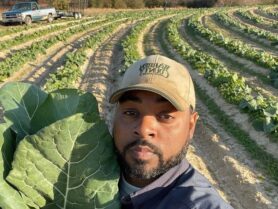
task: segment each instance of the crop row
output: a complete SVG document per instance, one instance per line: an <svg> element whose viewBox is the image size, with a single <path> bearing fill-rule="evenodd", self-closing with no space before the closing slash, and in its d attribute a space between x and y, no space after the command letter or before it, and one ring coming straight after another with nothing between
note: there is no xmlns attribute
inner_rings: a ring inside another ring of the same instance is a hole
<svg viewBox="0 0 278 209"><path fill-rule="evenodd" d="M87 49L91 49L95 50L107 37L114 32L116 28L122 21L116 23L114 22L103 28L99 31L95 33L91 36L84 42L83 46L74 52L68 53L65 64L56 71L55 73L51 74L45 85L45 89L48 91L52 91L56 89L71 87L75 84L76 80L82 76L81 66L83 65L86 59ZM132 21L137 20L140 18L147 18L147 20L152 19L163 14L160 12L152 12L146 11L148 12L131 13L127 13L123 14L123 13L119 16L117 15L118 19L120 17L126 21ZM132 28L139 36L140 32L135 29L138 27ZM146 20L141 21L146 23ZM128 45L132 43L129 42Z"/></svg>
<svg viewBox="0 0 278 209"><path fill-rule="evenodd" d="M4 29L2 30L0 30L0 37L13 34L18 33L29 30L29 29L33 29L38 28L45 25L45 22L39 22L31 25L27 25L13 26L11 27L7 26L3 26ZM73 20L71 19L67 19L69 20L57 20L53 22L50 24L48 25L50 26L54 25L58 22L59 23L64 22L68 22Z"/></svg>
<svg viewBox="0 0 278 209"><path fill-rule="evenodd" d="M136 50L137 46L138 39L140 35L140 32L146 27L148 23L152 21L152 19L147 19L140 21L136 26L132 28L130 33L123 41L121 45L122 45L124 54L124 63L123 68L119 70L120 74L123 74L128 67L140 58L139 52Z"/></svg>
<svg viewBox="0 0 278 209"><path fill-rule="evenodd" d="M223 23L227 26L231 26L234 27L242 32L247 33L245 34L255 35L258 37L266 39L269 41L271 41L273 45L278 45L278 35L272 33L268 31L263 30L256 27L251 26L240 23L239 21L234 18L228 16L227 13L221 12L217 12L215 15L218 20L222 23Z"/></svg>
<svg viewBox="0 0 278 209"><path fill-rule="evenodd" d="M253 22L254 23L263 23L264 21L262 17L260 16L255 15L250 12L252 11L238 10L236 12L237 16L238 15Z"/></svg>
<svg viewBox="0 0 278 209"><path fill-rule="evenodd" d="M30 34L24 34L26 35L21 34L12 39L0 42L0 51L3 50L8 49L12 47L26 42L30 40L33 40L37 38L41 37L50 33L59 31L70 27L75 26L79 24L86 24L84 23L89 22L90 19L86 19L85 21L79 22L70 22L64 25L57 25L51 26L45 29L39 30L36 31Z"/></svg>
<svg viewBox="0 0 278 209"><path fill-rule="evenodd" d="M146 28L148 24L155 20L155 19L160 17L164 15L170 15L173 13L171 12L166 12L168 13L163 12L163 13L154 14L143 20L139 22L136 26L132 28L130 34L124 39L122 43L124 55L124 63L123 68L119 70L119 73L122 74L125 72L128 67L140 58L139 51L138 53L137 46L138 40L140 36L140 32L141 34L145 27Z"/></svg>
<svg viewBox="0 0 278 209"><path fill-rule="evenodd" d="M189 20L189 24L188 22L189 27L193 29L193 31L199 34L214 44L224 48L230 52L231 52L244 58L246 58L260 65L268 68L272 70L272 72L270 72L270 79L273 85L278 88L278 58L273 56L270 54L262 50L258 50L253 48L247 44L242 41L229 38L225 37L221 34L204 27L200 21L201 20L199 20L202 15L203 14L196 14L198 15L193 15Z"/></svg>
<svg viewBox="0 0 278 209"><path fill-rule="evenodd" d="M259 23L269 27L278 28L278 23L275 21L270 21L272 20L266 21L260 16L254 14L250 11L242 10L237 10L236 14L243 18L248 20L251 21L256 24Z"/></svg>
<svg viewBox="0 0 278 209"><path fill-rule="evenodd" d="M278 17L278 12L276 11L274 11L269 8L259 7L260 12L261 12L266 15L274 17Z"/></svg>
<svg viewBox="0 0 278 209"><path fill-rule="evenodd" d="M216 87L227 102L238 105L242 109L247 112L252 120L254 125L258 128L265 131L267 133L278 134L278 102L270 98L266 98L261 95L254 92L246 83L244 78L235 73L230 72L222 63L213 57L202 51L193 49L190 45L181 38L178 29L181 24L181 19L175 18L170 21L167 26L167 37L169 42L185 60L186 60L206 78L212 86Z"/></svg>
<svg viewBox="0 0 278 209"><path fill-rule="evenodd" d="M95 50L109 35L113 33L118 26L122 22L112 23L106 26L86 39L82 47L75 51L76 52L71 52L67 54L66 60L65 64L61 67L54 73L50 74L49 78L45 85L45 89L50 92L57 89L70 88L74 87L75 82L82 76L82 72L81 67L85 62L87 58L86 56L88 48Z"/></svg>
<svg viewBox="0 0 278 209"><path fill-rule="evenodd" d="M4 60L5 61L0 62L0 81L2 81L7 78L13 73L17 71L27 62L35 60L38 55L47 53L46 52L46 50L55 44L62 41L65 41L72 36L78 33L84 32L88 30L92 30L94 28L106 23L107 22L112 21L108 19L108 20L98 22L94 22L89 24L82 24L77 27L73 28L69 28L69 29L57 35L50 37L47 39L33 43L33 44L26 48L19 50Z"/></svg>

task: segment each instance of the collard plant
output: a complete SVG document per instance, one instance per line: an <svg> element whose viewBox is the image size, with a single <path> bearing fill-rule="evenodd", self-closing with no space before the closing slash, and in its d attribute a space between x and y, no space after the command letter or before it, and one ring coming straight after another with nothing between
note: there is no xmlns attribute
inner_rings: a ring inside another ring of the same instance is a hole
<svg viewBox="0 0 278 209"><path fill-rule="evenodd" d="M5 123L0 124L0 146L1 150L0 157L0 209L29 209L33 208L58 209L91 209L100 208L115 209L119 208L118 188L119 170L114 151L112 139L104 122L100 119L96 100L91 93L83 93L73 89L58 90L47 94L39 88L31 84L15 82L7 84L0 89L0 100L4 110L4 117Z"/></svg>

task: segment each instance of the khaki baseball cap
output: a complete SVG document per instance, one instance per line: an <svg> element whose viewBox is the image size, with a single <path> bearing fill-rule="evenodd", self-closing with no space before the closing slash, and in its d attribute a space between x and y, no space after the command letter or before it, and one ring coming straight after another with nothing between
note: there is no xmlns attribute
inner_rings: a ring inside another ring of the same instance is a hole
<svg viewBox="0 0 278 209"><path fill-rule="evenodd" d="M159 55L152 55L136 62L128 68L124 75L120 85L119 89L114 92L111 96L109 102L112 103L116 103L123 94L128 91L135 90L143 90L148 91L159 94L170 102L176 109L180 111L184 111L189 104L194 111L196 102L194 87L191 77L186 67L173 60L163 56Z"/></svg>

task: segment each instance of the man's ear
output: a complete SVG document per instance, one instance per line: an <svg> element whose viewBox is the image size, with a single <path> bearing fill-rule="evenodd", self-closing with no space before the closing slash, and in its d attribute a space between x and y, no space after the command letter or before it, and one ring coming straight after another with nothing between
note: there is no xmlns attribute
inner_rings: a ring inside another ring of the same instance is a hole
<svg viewBox="0 0 278 209"><path fill-rule="evenodd" d="M198 112L193 112L190 114L190 118L189 131L189 135L190 139L192 139L194 134L195 129L197 121L199 117Z"/></svg>

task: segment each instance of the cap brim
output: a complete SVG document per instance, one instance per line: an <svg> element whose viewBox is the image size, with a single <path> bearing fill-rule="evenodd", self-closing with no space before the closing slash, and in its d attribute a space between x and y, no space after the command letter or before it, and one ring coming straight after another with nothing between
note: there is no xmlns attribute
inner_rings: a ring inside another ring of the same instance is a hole
<svg viewBox="0 0 278 209"><path fill-rule="evenodd" d="M171 93L165 89L161 88L156 87L158 86L153 87L152 85L146 84L139 84L135 85L124 88L118 90L112 94L109 100L109 102L113 104L116 103L125 92L135 90L143 90L152 92L158 94L163 97L171 103L176 109L180 111L184 111L185 109L185 104L182 104L182 99L178 97L179 96L172 93Z"/></svg>

